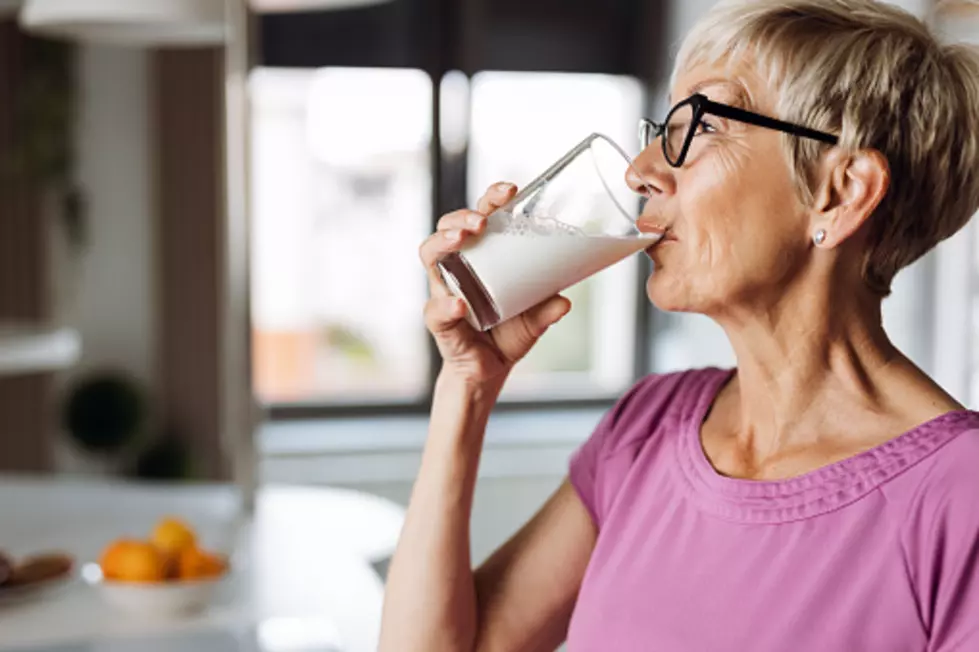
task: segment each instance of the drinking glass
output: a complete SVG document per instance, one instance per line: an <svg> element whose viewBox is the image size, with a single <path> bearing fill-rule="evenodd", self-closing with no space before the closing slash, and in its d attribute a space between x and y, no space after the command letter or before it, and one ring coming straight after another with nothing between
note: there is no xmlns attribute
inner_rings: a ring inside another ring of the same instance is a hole
<svg viewBox="0 0 979 652"><path fill-rule="evenodd" d="M643 178L632 166L632 160L618 144L602 134L592 134L536 178L506 204L489 215L484 233L465 243L461 249L441 258L437 264L446 286L468 306L466 318L475 329L486 331L608 267L656 243L661 235L640 232L635 223L643 208L643 197L632 189L627 182L627 172L631 169L636 178Z"/></svg>

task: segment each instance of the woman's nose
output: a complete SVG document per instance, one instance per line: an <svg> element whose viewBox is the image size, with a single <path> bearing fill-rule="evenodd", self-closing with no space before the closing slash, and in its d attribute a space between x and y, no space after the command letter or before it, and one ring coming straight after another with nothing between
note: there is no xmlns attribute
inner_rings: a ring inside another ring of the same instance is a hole
<svg viewBox="0 0 979 652"><path fill-rule="evenodd" d="M675 188L675 179L672 168L666 161L661 149L657 143L653 143L642 151L633 161L626 173L626 182L633 191L653 199L674 194Z"/></svg>

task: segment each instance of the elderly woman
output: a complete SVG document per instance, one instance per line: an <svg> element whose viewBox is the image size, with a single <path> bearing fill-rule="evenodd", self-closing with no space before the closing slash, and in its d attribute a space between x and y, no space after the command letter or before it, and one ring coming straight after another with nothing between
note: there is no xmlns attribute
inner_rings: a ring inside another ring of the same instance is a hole
<svg viewBox="0 0 979 652"><path fill-rule="evenodd" d="M513 195L512 185L492 187L477 208L447 215L420 251L433 283L426 318L444 361L435 390L429 437L400 545L390 572L382 639L384 651L552 650L567 638L569 651L944 652L979 649L979 413L967 411L896 349L882 329L881 304L896 273L961 228L979 206L979 62L967 49L942 45L912 15L870 0L745 0L722 3L688 36L678 56L671 93L675 105L663 123L647 123L645 148L635 162L634 189L649 197L640 225L667 235L648 252L656 267L646 286L649 299L661 310L705 313L723 327L737 356L736 370L705 369L645 378L623 396L571 460L569 478L532 520L476 571L470 569L468 526L484 425L508 373L541 334L571 308L558 296L487 334L475 333L462 318L464 308L437 282L434 261L481 231L487 214Z"/></svg>

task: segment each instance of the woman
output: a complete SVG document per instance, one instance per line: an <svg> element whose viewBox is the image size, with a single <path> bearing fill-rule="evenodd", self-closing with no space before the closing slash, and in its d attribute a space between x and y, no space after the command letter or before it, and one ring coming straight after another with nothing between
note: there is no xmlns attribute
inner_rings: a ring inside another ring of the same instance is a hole
<svg viewBox="0 0 979 652"><path fill-rule="evenodd" d="M633 188L649 197L640 226L667 234L649 253L656 265L646 291L658 309L704 313L723 326L737 356L737 370L700 370L643 379L613 407L571 461L569 479L528 524L474 573L470 568L468 526L483 429L507 374L544 331L571 308L558 296L486 335L472 331L432 270L435 260L480 232L486 215L514 195L512 185L492 187L473 212L447 214L420 250L433 286L425 317L443 358L432 407L430 433L399 548L390 571L382 640L383 650L552 650L567 637L569 650L948 652L979 649L979 475L979 421L899 352L881 328L881 304L896 273L963 226L979 206L979 62L967 50L940 45L920 22L900 10L868 0L744 0L721 4L689 35L679 54L671 92L677 106L663 125L647 123L647 146L637 159Z"/></svg>

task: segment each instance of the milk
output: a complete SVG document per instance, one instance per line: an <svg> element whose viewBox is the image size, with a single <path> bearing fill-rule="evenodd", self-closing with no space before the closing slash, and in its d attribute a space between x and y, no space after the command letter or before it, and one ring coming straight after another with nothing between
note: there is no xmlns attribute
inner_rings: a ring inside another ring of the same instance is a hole
<svg viewBox="0 0 979 652"><path fill-rule="evenodd" d="M591 235L559 222L536 217L530 222L526 217L516 218L508 214L498 212L491 217L485 233L478 239L466 244L461 250L462 255L489 295L503 320L517 315L546 299L637 252L643 250L656 242L660 236L653 234L626 236Z"/></svg>

